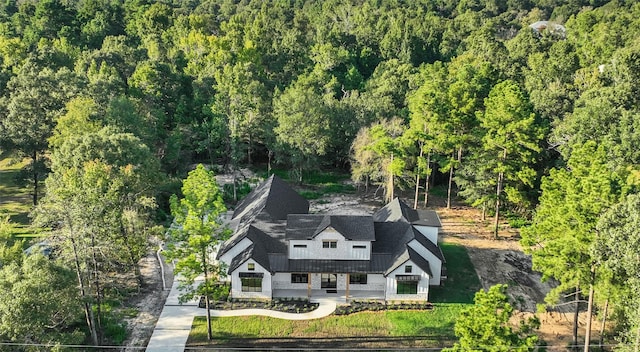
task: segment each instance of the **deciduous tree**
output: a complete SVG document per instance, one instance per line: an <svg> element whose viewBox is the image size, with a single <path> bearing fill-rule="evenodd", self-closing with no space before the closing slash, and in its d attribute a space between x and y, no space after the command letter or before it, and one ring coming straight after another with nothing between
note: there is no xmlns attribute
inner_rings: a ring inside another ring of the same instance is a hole
<svg viewBox="0 0 640 352"><path fill-rule="evenodd" d="M183 182L182 193L184 197L180 199L174 194L171 199L171 211L175 221L169 231L167 257L176 261L175 271L179 276L180 283L179 288L183 292L178 298L182 303L189 300L196 296L204 296L207 316L208 338L212 340L211 321L209 302L210 297L219 294L221 289L219 279L227 275L224 266L214 260L214 250L229 236L230 232L223 223L222 217L226 211L221 192L212 172L208 171L200 163L188 176ZM202 282L194 286L198 277L202 277Z"/></svg>

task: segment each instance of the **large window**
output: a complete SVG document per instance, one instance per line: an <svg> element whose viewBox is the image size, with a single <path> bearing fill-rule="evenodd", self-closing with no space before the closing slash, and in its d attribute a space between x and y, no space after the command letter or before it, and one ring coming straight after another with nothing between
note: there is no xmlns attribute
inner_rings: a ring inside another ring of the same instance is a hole
<svg viewBox="0 0 640 352"><path fill-rule="evenodd" d="M323 248L337 248L337 241L323 241Z"/></svg>
<svg viewBox="0 0 640 352"><path fill-rule="evenodd" d="M308 283L308 274L304 273L292 273L291 276L291 283Z"/></svg>
<svg viewBox="0 0 640 352"><path fill-rule="evenodd" d="M418 282L414 281L398 281L397 284L397 294L417 294L417 292Z"/></svg>
<svg viewBox="0 0 640 352"><path fill-rule="evenodd" d="M351 283L349 284L367 284L367 274L350 274L349 278L350 278L349 282Z"/></svg>
<svg viewBox="0 0 640 352"><path fill-rule="evenodd" d="M337 275L335 274L321 274L321 288L336 288L337 286Z"/></svg>
<svg viewBox="0 0 640 352"><path fill-rule="evenodd" d="M262 278L260 277L243 277L241 278L242 288L242 292L261 292L262 290Z"/></svg>

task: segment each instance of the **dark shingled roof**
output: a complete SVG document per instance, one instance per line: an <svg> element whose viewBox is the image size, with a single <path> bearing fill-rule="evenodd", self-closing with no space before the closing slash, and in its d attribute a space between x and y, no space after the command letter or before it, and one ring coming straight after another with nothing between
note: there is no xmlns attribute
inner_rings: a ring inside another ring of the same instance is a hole
<svg viewBox="0 0 640 352"><path fill-rule="evenodd" d="M292 214L287 219L286 239L303 240L311 239L329 227L333 228L348 240L371 241L375 241L375 233L373 219L371 216L333 215L316 215L308 214L302 215L296 214Z"/></svg>
<svg viewBox="0 0 640 352"><path fill-rule="evenodd" d="M250 259L254 260L255 262L259 264L267 270L273 272L270 265L269 259L269 255L271 247L276 244L274 240L265 235L252 238L253 244L248 247L234 258L229 266L228 273L230 274L246 261Z"/></svg>
<svg viewBox="0 0 640 352"><path fill-rule="evenodd" d="M403 221L411 223L420 219L417 211L411 208L403 201L396 197L389 203L382 208L375 212L373 216L375 222L388 222Z"/></svg>
<svg viewBox="0 0 640 352"><path fill-rule="evenodd" d="M435 211L431 210L420 210L418 211L419 215L419 220L413 222L413 224L434 227L442 227L442 225L439 217Z"/></svg>
<svg viewBox="0 0 640 352"><path fill-rule="evenodd" d="M375 223L376 233L376 240L373 244L372 249L373 253L391 253L397 255L406 249L406 245L410 242L415 239L424 247L431 252L438 258L444 262L444 257L439 247L428 239L411 225L403 222L384 222L380 223Z"/></svg>
<svg viewBox="0 0 640 352"><path fill-rule="evenodd" d="M233 213L233 218L242 217L250 221L262 212L266 212L272 220L285 220L288 214L304 214L308 213L309 207L308 201L301 196L284 181L275 175L273 175L259 185L240 202Z"/></svg>
<svg viewBox="0 0 640 352"><path fill-rule="evenodd" d="M392 265L388 268L384 274L387 276L397 268L403 264L410 260L414 263L431 277L433 277L430 268L429 262L416 252L416 251L409 247L404 247L407 248L394 258Z"/></svg>
<svg viewBox="0 0 640 352"><path fill-rule="evenodd" d="M432 242L417 230L413 227L413 231L415 239L424 247L432 253L439 259L444 263L445 261L444 256L439 246L438 246Z"/></svg>
<svg viewBox="0 0 640 352"><path fill-rule="evenodd" d="M406 244L413 239L413 232L410 224L403 222L377 222L374 224L376 236L376 241L372 243L372 253L391 253L393 254L404 249Z"/></svg>
<svg viewBox="0 0 640 352"><path fill-rule="evenodd" d="M274 253L278 252L282 253L286 252L286 244L268 235L259 229L249 224L242 224L230 239L229 239L222 244L218 252L217 257L218 259L236 245L244 238L248 238L255 244L259 243L270 253Z"/></svg>

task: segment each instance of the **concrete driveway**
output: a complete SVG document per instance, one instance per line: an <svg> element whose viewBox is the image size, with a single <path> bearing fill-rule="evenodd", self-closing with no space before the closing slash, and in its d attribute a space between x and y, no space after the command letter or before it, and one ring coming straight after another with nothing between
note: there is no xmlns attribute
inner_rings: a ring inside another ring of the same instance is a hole
<svg viewBox="0 0 640 352"><path fill-rule="evenodd" d="M146 349L147 352L163 352L184 351L189 333L195 316L206 316L206 312L203 308L198 308L198 301L192 301L181 304L178 301L179 292L177 286L177 280L174 280L173 286L162 311L151 338ZM294 320L304 320L321 318L329 315L335 311L337 305L336 301L329 298L320 298L311 302L319 303L318 308L310 312L302 313L288 313L262 309L218 310L211 310L211 317L222 317L255 315L268 316L281 319Z"/></svg>

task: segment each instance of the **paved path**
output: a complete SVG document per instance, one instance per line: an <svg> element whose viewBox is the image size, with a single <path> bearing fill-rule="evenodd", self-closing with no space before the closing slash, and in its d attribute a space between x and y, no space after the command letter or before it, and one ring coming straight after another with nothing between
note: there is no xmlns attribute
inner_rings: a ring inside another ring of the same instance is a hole
<svg viewBox="0 0 640 352"><path fill-rule="evenodd" d="M206 315L206 311L198 307L198 301L192 301L181 304L178 301L178 297L177 280L174 280L173 286L162 311L151 338L146 349L147 352L164 352L183 351L186 345L187 339L190 332L194 317ZM297 314L295 313L287 313L261 309L221 310L211 310L211 317L218 317L257 315L268 316L276 318L292 320L304 320L321 318L330 315L336 308L336 301L329 299L320 299L311 301L319 303L319 307L311 312Z"/></svg>

